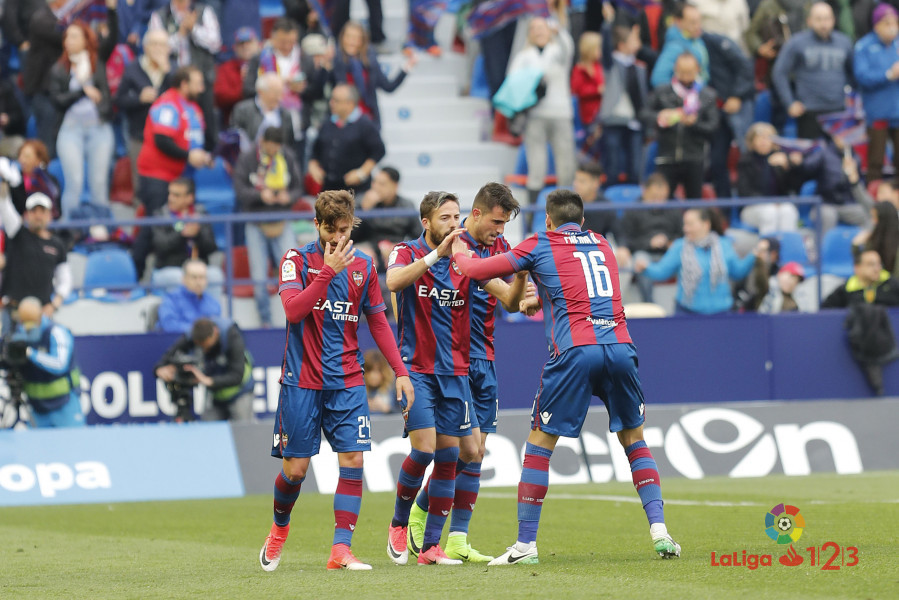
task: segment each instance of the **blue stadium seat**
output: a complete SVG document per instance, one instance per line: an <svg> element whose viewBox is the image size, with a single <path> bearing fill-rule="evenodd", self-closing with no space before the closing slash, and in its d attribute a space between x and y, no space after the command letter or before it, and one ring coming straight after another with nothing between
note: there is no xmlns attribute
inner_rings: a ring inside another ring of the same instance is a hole
<svg viewBox="0 0 899 600"><path fill-rule="evenodd" d="M633 203L639 201L642 195L641 186L634 184L620 184L610 186L603 191L604 195L610 202L617 203Z"/></svg>
<svg viewBox="0 0 899 600"><path fill-rule="evenodd" d="M229 213L233 211L235 203L235 196L231 177L226 168L223 159L216 158L214 166L208 169L199 169L194 172L194 179L196 186L196 202L211 211L214 205L216 211L226 207Z"/></svg>
<svg viewBox="0 0 899 600"><path fill-rule="evenodd" d="M260 18L275 18L284 16L285 14L284 6L281 0L260 0L259 5L259 14Z"/></svg>
<svg viewBox="0 0 899 600"><path fill-rule="evenodd" d="M802 184L801 189L800 187L799 195L803 197L809 197L817 195L817 180L809 180Z"/></svg>
<svg viewBox="0 0 899 600"><path fill-rule="evenodd" d="M772 109L771 92L768 90L763 90L756 95L754 111L754 121L771 123L772 119Z"/></svg>
<svg viewBox="0 0 899 600"><path fill-rule="evenodd" d="M136 269L129 252L121 249L110 248L99 250L90 254L85 268L84 285L89 288L85 292L85 297L111 302L132 300L146 295L143 289L135 288L138 282Z"/></svg>
<svg viewBox="0 0 899 600"><path fill-rule="evenodd" d="M853 266L852 241L861 229L853 226L836 226L825 234L822 243L821 255L823 272L829 274L847 278L853 275L854 271Z"/></svg>
<svg viewBox="0 0 899 600"><path fill-rule="evenodd" d="M793 261L797 262L807 268L810 264L803 237L799 232L777 232L768 237L775 237L780 243L780 258L779 262L781 265Z"/></svg>

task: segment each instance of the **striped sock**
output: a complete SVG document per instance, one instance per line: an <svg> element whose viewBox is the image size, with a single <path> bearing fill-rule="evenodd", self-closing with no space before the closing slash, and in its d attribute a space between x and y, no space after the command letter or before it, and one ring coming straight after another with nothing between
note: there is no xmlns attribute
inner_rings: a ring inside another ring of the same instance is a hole
<svg viewBox="0 0 899 600"><path fill-rule="evenodd" d="M423 511L427 512L429 507L429 496L428 498L429 491L430 477L421 490L416 499L416 503ZM467 463L466 463L459 459L456 465L456 476L463 471Z"/></svg>
<svg viewBox="0 0 899 600"><path fill-rule="evenodd" d="M282 470L276 478L274 489L274 521L276 525L283 527L289 525L291 511L300 493L301 487L305 477L297 481L290 480Z"/></svg>
<svg viewBox="0 0 899 600"><path fill-rule="evenodd" d="M550 458L552 454L552 450L534 445L528 442L526 446L521 478L518 488L518 514L519 526L518 541L527 544L536 541L537 531L543 502L547 492L549 475L548 474Z"/></svg>
<svg viewBox="0 0 899 600"><path fill-rule="evenodd" d="M409 514L412 503L421 486L426 468L434 458L434 454L419 451L413 448L408 457L403 461L397 484L397 495L395 507L395 514L391 526L407 526Z"/></svg>
<svg viewBox="0 0 899 600"><path fill-rule="evenodd" d="M450 527L450 532L461 532L468 533L471 518L478 495L480 484L481 462L471 462L464 466L463 470L456 475L455 493Z"/></svg>
<svg viewBox="0 0 899 600"><path fill-rule="evenodd" d="M435 456L435 464L429 488L429 503L428 516L425 529L422 551L426 551L439 542L447 517L452 509L455 485L455 469L458 458L459 447L437 449Z"/></svg>
<svg viewBox="0 0 899 600"><path fill-rule="evenodd" d="M334 498L335 530L332 544L345 544L350 547L353 534L361 507L362 489L363 485L362 478L363 468L340 467L338 484Z"/></svg>
<svg viewBox="0 0 899 600"><path fill-rule="evenodd" d="M645 442L641 440L624 449L631 467L633 482L644 508L650 525L657 523L664 523L663 504L660 483L660 478L655 461Z"/></svg>

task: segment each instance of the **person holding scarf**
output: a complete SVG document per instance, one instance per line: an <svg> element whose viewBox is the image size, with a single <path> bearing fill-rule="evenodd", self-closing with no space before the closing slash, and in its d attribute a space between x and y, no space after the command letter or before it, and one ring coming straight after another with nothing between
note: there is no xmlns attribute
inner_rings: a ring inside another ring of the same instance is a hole
<svg viewBox="0 0 899 600"><path fill-rule="evenodd" d="M290 210L291 205L303 194L302 180L299 166L293 152L284 145L283 131L278 127L268 127L263 131L260 142L250 151L243 153L236 163L233 178L237 202L242 212L280 212ZM245 236L251 277L254 281L254 295L262 327L269 327L273 324L266 281L270 264L277 267L281 258L287 250L295 246L296 238L285 220L268 222L248 222L245 226Z"/></svg>
<svg viewBox="0 0 899 600"><path fill-rule="evenodd" d="M699 81L699 63L693 54L686 52L679 56L675 64L674 76L671 82L657 87L650 96L648 107L644 109L644 121L657 127L658 153L656 160L657 169L667 178L672 191L681 183L684 187L685 197L689 199L701 199L703 178L710 139L718 127L720 116L716 103L717 96L714 90Z"/></svg>
<svg viewBox="0 0 899 600"><path fill-rule="evenodd" d="M18 214L24 215L26 208L26 201L29 196L39 192L44 194L51 199L53 207L52 212L53 219L58 219L60 215L60 184L46 169L50 160L48 151L45 145L38 139L28 139L19 149L17 162L21 173L21 182L17 185L10 188L11 198Z"/></svg>
<svg viewBox="0 0 899 600"><path fill-rule="evenodd" d="M664 281L676 275L677 281L676 312L683 314L715 314L729 311L734 304L730 281L739 281L749 274L757 257L761 257L763 250L760 244L753 253L741 259L736 255L731 240L723 236L711 208L685 210L683 221L684 237L675 241L659 261L649 265L645 259L636 259L634 267L636 273L642 273L652 281Z"/></svg>

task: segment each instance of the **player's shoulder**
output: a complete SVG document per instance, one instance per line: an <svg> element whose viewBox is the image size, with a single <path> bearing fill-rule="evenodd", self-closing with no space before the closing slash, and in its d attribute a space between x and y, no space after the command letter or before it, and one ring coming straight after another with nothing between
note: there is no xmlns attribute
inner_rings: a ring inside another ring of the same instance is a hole
<svg viewBox="0 0 899 600"><path fill-rule="evenodd" d="M375 260L369 255L356 247L354 254L354 260L350 267L351 268L365 268L366 270L370 270Z"/></svg>
<svg viewBox="0 0 899 600"><path fill-rule="evenodd" d="M501 235L496 238L491 249L491 254L494 255L499 254L510 251L511 247L507 240Z"/></svg>

